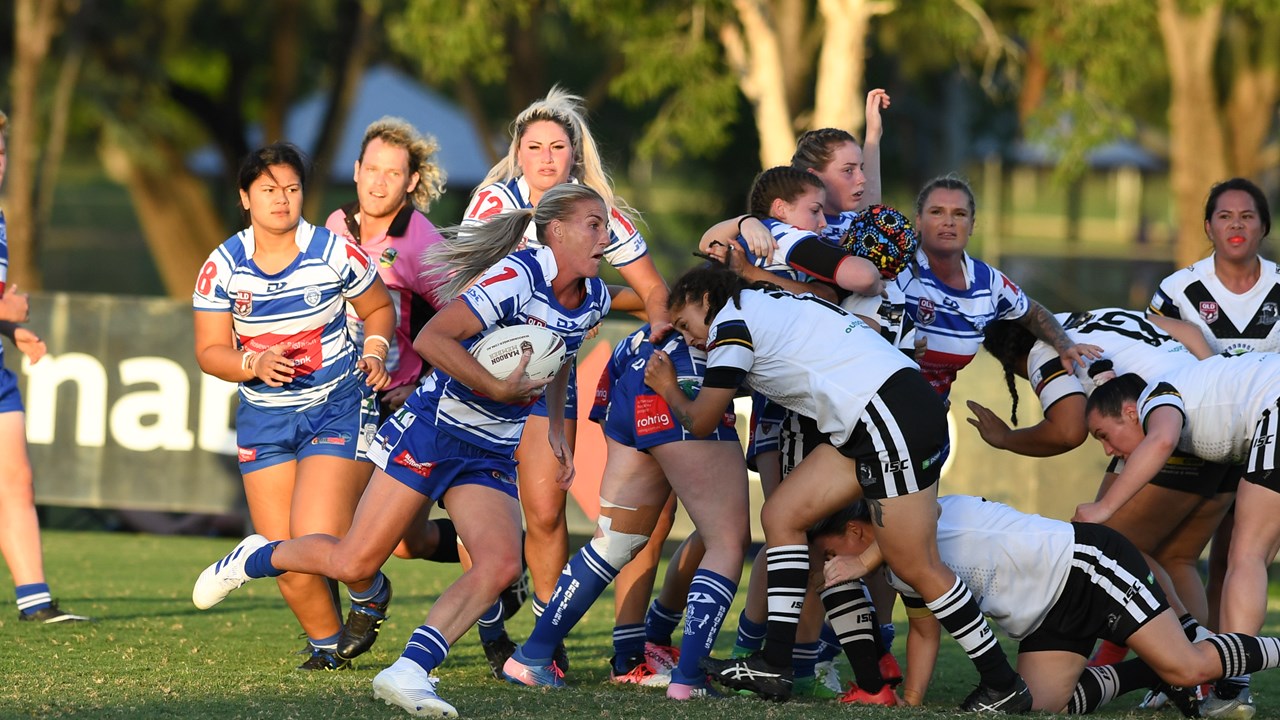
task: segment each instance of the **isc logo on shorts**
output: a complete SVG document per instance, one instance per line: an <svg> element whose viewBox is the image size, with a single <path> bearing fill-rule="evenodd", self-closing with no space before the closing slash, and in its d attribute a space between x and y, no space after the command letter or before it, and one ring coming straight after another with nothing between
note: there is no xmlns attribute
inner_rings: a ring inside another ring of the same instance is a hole
<svg viewBox="0 0 1280 720"><path fill-rule="evenodd" d="M238 461L241 463L247 463L255 460L257 452L256 448L238 448Z"/></svg>
<svg viewBox="0 0 1280 720"><path fill-rule="evenodd" d="M675 428L675 423L672 418L669 407L661 397L646 395L635 398L634 412L636 431L637 435L643 436Z"/></svg>
<svg viewBox="0 0 1280 720"><path fill-rule="evenodd" d="M393 459L395 463L407 468L417 474L425 478L429 477L434 466L434 462L418 462L406 449Z"/></svg>

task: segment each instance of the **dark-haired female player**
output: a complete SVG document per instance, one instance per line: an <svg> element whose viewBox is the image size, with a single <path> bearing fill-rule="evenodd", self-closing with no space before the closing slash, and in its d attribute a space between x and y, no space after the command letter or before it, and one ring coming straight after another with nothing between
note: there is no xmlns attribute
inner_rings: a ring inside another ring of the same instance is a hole
<svg viewBox="0 0 1280 720"><path fill-rule="evenodd" d="M707 371L701 391L691 400L680 391L671 364L657 352L646 367L646 382L666 400L679 422L699 437L711 431L743 384L811 421L805 431L821 440L766 502L761 515L766 535L769 615L763 652L737 660L705 660L702 667L719 683L780 701L791 697L791 653L810 571L806 530L828 514L862 496L871 503L882 531L883 556L896 573L909 575L943 625L958 640L981 674L981 683L961 706L968 710L1023 712L1032 704L1025 685L1008 664L969 591L941 561L935 540L937 481L949 448L944 408L911 361L855 316L810 295L796 296L781 290L751 287L737 275L718 267L688 271L672 288L670 304L674 324L690 345L708 350Z"/></svg>

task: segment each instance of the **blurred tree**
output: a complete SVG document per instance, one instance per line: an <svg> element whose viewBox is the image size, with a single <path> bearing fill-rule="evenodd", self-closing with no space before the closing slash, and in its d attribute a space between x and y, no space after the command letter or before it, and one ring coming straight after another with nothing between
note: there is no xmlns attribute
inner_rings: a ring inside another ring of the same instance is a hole
<svg viewBox="0 0 1280 720"><path fill-rule="evenodd" d="M748 101L760 142L761 164L768 165L789 161L797 132L827 125L857 131L862 124L866 44L872 19L895 10L893 0L527 0L442 3L431 0L410 0L388 30L392 42L404 56L418 58L421 73L434 84L446 83L468 108L481 131L491 136L492 107L485 92L501 85L507 118L547 91L549 77L582 76L588 103L597 105L605 91L643 112L645 131L636 144L640 155L672 161L685 157L711 157L725 149L740 115L739 97ZM950 12L948 23L966 25L965 42L996 59L1010 45L976 0L942 0ZM914 13L921 4L936 14L936 0L908 4L904 11Z"/></svg>
<svg viewBox="0 0 1280 720"><path fill-rule="evenodd" d="M14 55L11 73L12 103L9 114L12 125L7 140L7 194L10 213L6 215L7 237L10 255L8 281L26 290L40 290L41 278L36 260L38 220L41 216L39 179L41 132L48 120L49 108L44 107L38 94L53 39L59 31L67 13L74 10L52 0L17 0L14 6ZM74 66L68 80L59 82L56 107L64 108L60 116L63 120L70 90L63 90L64 81L74 85ZM54 123L55 132L47 140L60 149L65 138L65 123Z"/></svg>
<svg viewBox="0 0 1280 720"><path fill-rule="evenodd" d="M248 136L252 122L261 120L266 142L282 139L284 113L299 93L325 86L328 106L314 159L317 181L308 187L306 210L314 220L341 121L354 95L354 85L369 55L382 5L376 0L318 0L301 7L294 2L254 3L247 0L197 0L180 4L156 0L130 0L96 12L86 37L88 83L81 97L99 131L101 157L109 175L127 187L168 295L188 297L192 279L209 252L228 235L230 214L219 211L206 184L186 167L186 154L211 140L221 156L224 175L219 186L231 190L240 161L258 139Z"/></svg>
<svg viewBox="0 0 1280 720"><path fill-rule="evenodd" d="M1272 128L1280 105L1280 45L1274 41L1280 26L1280 4L1265 0L1160 0L1154 3L1077 2L1056 0L1038 4L1023 26L1033 45L1042 50L1049 77L1045 100L1031 116L1034 133L1049 138L1065 152L1062 175L1082 172L1084 155L1091 148L1118 137L1133 136L1144 128L1168 135L1160 144L1167 147L1177 230L1177 262L1184 266L1206 255L1202 208L1210 184L1235 174L1259 178L1280 166L1280 151Z"/></svg>

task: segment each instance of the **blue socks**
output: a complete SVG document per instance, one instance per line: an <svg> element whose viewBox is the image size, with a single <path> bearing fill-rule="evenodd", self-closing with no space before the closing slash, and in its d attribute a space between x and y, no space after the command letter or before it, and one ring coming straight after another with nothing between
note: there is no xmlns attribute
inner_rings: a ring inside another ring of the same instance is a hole
<svg viewBox="0 0 1280 720"><path fill-rule="evenodd" d="M793 674L795 678L813 678L816 674L816 667L820 650L820 641L796 643L793 650L792 663Z"/></svg>
<svg viewBox="0 0 1280 720"><path fill-rule="evenodd" d="M388 584L385 576L380 570L375 577L371 587L362 592L357 592L348 588L348 594L350 599L354 602L365 604L372 602L380 604L385 603L388 598Z"/></svg>
<svg viewBox="0 0 1280 720"><path fill-rule="evenodd" d="M247 558L244 568L246 575L251 578L278 577L286 571L276 569L270 561L276 547L282 541L275 541L266 544L255 551Z"/></svg>
<svg viewBox="0 0 1280 720"><path fill-rule="evenodd" d="M443 663L450 646L438 629L431 626L423 625L415 629L401 656L419 665L425 672L430 672Z"/></svg>
<svg viewBox="0 0 1280 720"><path fill-rule="evenodd" d="M52 600L49 588L46 583L32 583L16 586L16 595L17 607L22 614L27 615L52 606Z"/></svg>
<svg viewBox="0 0 1280 720"><path fill-rule="evenodd" d="M648 641L658 645L671 646L674 632L683 616L683 612L671 610L662 605L656 598L651 604L645 619L645 634Z"/></svg>
<svg viewBox="0 0 1280 720"><path fill-rule="evenodd" d="M341 635L341 631L325 638L312 638L308 636L308 641L312 648L329 651L331 652L336 650L338 641Z"/></svg>
<svg viewBox="0 0 1280 720"><path fill-rule="evenodd" d="M755 621L748 617L745 608L739 615L737 634L735 644L739 648L752 652L760 650L763 646L767 627L766 623Z"/></svg>
<svg viewBox="0 0 1280 720"><path fill-rule="evenodd" d="M672 674L672 682L691 685L704 685L706 673L698 668L698 662L709 654L737 591L737 583L709 570L700 568L696 572L689 588L685 616L685 625L679 662Z"/></svg>
<svg viewBox="0 0 1280 720"><path fill-rule="evenodd" d="M550 658L557 646L616 577L620 569L610 566L591 545L587 544L569 560L559 579L551 598L529 637L521 649L525 657L537 661Z"/></svg>
<svg viewBox="0 0 1280 720"><path fill-rule="evenodd" d="M636 623L624 625L615 625L613 632L613 639L614 657L619 659L630 658L644 653L646 640L646 624Z"/></svg>
<svg viewBox="0 0 1280 720"><path fill-rule="evenodd" d="M504 611L502 602L499 598L477 621L477 630L482 643L488 643L499 639L505 634Z"/></svg>

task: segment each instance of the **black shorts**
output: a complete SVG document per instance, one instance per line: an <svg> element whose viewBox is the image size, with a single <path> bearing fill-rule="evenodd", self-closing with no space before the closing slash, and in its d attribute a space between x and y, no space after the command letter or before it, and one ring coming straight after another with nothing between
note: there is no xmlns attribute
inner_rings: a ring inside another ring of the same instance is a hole
<svg viewBox="0 0 1280 720"><path fill-rule="evenodd" d="M1242 467L1207 461L1191 454L1175 450L1158 473L1151 479L1150 484L1163 488L1190 493L1209 499L1220 492L1234 492ZM1121 466L1120 458L1113 458L1107 468L1108 473L1118 473Z"/></svg>
<svg viewBox="0 0 1280 720"><path fill-rule="evenodd" d="M945 408L941 399L916 369L906 368L895 373L881 386L864 411L848 440L836 448L844 455L858 462L857 478L865 497L875 499L891 498L924 490L936 484L950 449ZM798 434L789 423L784 423L781 443L784 475L819 443L832 444L828 435L820 431L812 418L798 417Z"/></svg>
<svg viewBox="0 0 1280 720"><path fill-rule="evenodd" d="M1169 607L1166 598L1138 549L1115 530L1104 526L1085 523L1072 523L1075 530L1075 543L1072 565L1064 590L1039 627L1021 641L1018 652L1067 651L1088 657L1098 638L1124 645L1132 634Z"/></svg>

